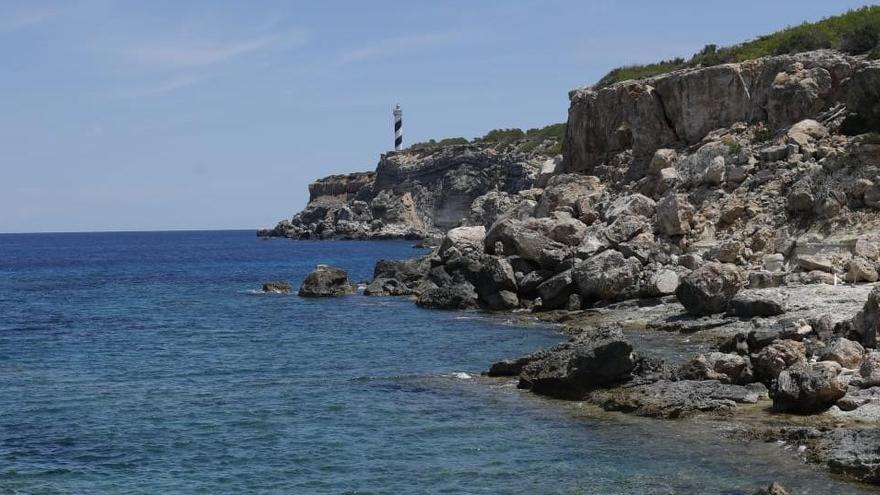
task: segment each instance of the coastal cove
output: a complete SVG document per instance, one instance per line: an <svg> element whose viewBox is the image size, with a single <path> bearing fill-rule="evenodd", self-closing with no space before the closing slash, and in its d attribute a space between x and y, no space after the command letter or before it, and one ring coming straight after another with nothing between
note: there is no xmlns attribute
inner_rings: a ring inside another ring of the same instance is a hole
<svg viewBox="0 0 880 495"><path fill-rule="evenodd" d="M580 403L548 399L517 389L515 379L480 377L492 362L525 354L566 340L557 327L529 322L506 313L425 310L406 298L350 296L322 300L259 293L260 282L281 279L296 287L319 262L345 267L352 281L370 280L378 259L406 259L426 253L408 241L262 241L248 231L0 235L0 401L0 492L5 493L463 493L637 493L746 494L777 479L799 494L874 494L871 487L840 481L799 459L793 446L736 439L721 420L666 421L602 412Z"/></svg>

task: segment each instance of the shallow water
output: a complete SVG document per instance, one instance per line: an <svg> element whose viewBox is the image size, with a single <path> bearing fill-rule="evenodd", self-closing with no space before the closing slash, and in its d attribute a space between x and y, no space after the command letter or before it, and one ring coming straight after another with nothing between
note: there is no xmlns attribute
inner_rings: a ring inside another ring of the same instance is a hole
<svg viewBox="0 0 880 495"><path fill-rule="evenodd" d="M806 493L866 493L863 487L837 482L774 444L744 444L719 438L714 426L652 421L612 414L586 414L576 405L542 399L516 389L511 382L478 377L492 360L519 355L564 339L553 328L515 326L512 319L479 313L422 310L403 299L354 297L320 300L253 293L264 280L287 279L295 286L318 261L345 266L354 280L368 279L377 258L405 258L419 253L404 242L323 242L259 241L250 231L98 234L0 235L0 493L302 493L307 494L496 493L748 493L773 479L782 479Z"/></svg>

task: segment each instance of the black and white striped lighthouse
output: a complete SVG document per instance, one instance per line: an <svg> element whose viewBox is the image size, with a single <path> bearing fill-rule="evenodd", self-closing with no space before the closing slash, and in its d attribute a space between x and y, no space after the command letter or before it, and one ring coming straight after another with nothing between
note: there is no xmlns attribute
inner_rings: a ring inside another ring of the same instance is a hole
<svg viewBox="0 0 880 495"><path fill-rule="evenodd" d="M395 106L393 111L394 121L394 132L395 136L394 143L394 148L396 152L401 149L403 141L402 132L402 111L399 104Z"/></svg>

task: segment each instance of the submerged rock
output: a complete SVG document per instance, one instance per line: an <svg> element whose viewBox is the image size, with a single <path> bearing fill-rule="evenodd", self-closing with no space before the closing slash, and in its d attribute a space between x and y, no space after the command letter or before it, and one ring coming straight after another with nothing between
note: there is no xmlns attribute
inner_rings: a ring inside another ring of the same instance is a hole
<svg viewBox="0 0 880 495"><path fill-rule="evenodd" d="M347 272L341 268L329 265L319 265L307 276L299 290L298 295L301 297L332 297L352 294L355 288L349 283L348 279Z"/></svg>
<svg viewBox="0 0 880 495"><path fill-rule="evenodd" d="M832 472L846 475L857 480L869 483L880 483L880 429L842 429L832 432L830 443L833 445L827 455L828 459L828 465Z"/></svg>
<svg viewBox="0 0 880 495"><path fill-rule="evenodd" d="M282 281L270 281L262 284L262 292L264 293L287 294L291 292L291 288L289 283Z"/></svg>
<svg viewBox="0 0 880 495"><path fill-rule="evenodd" d="M759 392L744 386L723 384L715 380L694 381L690 380L676 381L661 380L653 383L633 386L625 386L607 390L600 390L591 394L590 400L607 410L627 412L642 416L666 418L680 418L703 412L725 412L734 409L737 403L756 403L759 399Z"/></svg>

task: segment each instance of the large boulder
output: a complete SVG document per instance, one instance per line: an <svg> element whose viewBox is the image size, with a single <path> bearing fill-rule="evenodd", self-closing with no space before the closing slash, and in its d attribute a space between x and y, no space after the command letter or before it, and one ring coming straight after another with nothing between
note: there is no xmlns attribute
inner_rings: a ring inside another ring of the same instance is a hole
<svg viewBox="0 0 880 495"><path fill-rule="evenodd" d="M580 295L586 299L595 299L612 300L630 297L636 295L641 269L641 263L635 258L627 258L619 252L614 250L606 250L584 261L573 270L573 278L578 288Z"/></svg>
<svg viewBox="0 0 880 495"><path fill-rule="evenodd" d="M833 361L848 369L859 369L865 354L865 349L858 343L845 338L840 338L832 342L822 353L820 359L824 361Z"/></svg>
<svg viewBox="0 0 880 495"><path fill-rule="evenodd" d="M871 348L876 348L878 330L880 330L880 285L871 291L863 308L852 320L852 325L855 335L863 346Z"/></svg>
<svg viewBox="0 0 880 495"><path fill-rule="evenodd" d="M534 212L536 217L545 217L556 211L567 211L576 216L580 216L582 207L581 203L583 199L597 197L601 194L603 188L601 183L597 177L578 174L561 174L550 178Z"/></svg>
<svg viewBox="0 0 880 495"><path fill-rule="evenodd" d="M526 260L534 262L543 267L554 268L566 257L566 246L551 239L531 225L521 221L509 218L498 220L488 231L484 240L484 247L486 251L498 255L517 255ZM504 253L497 252L500 247Z"/></svg>
<svg viewBox="0 0 880 495"><path fill-rule="evenodd" d="M474 290L466 284L427 289L417 298L417 305L427 308L436 309L462 309L473 308L477 306L477 299Z"/></svg>
<svg viewBox="0 0 880 495"><path fill-rule="evenodd" d="M858 382L861 387L866 388L880 386L880 352L876 351L872 351L867 353L866 353L859 368Z"/></svg>
<svg viewBox="0 0 880 495"><path fill-rule="evenodd" d="M355 288L349 283L346 271L339 267L328 265L317 265L316 269L309 274L303 282L297 294L301 297L331 297L352 294Z"/></svg>
<svg viewBox="0 0 880 495"><path fill-rule="evenodd" d="M676 292L676 296L689 314L700 316L721 313L726 311L730 302L733 298L746 283L737 266L712 262L707 262L686 276L682 278Z"/></svg>
<svg viewBox="0 0 880 495"><path fill-rule="evenodd" d="M542 303L542 309L546 310L559 308L567 303L571 294L573 286L573 281L572 270L569 269L547 279L537 287L537 294L541 297Z"/></svg>
<svg viewBox="0 0 880 495"><path fill-rule="evenodd" d="M806 346L801 342L789 339L773 340L769 345L762 347L751 359L756 377L766 384L772 383L782 371L791 366L806 362ZM760 345L754 332L749 338L755 343L750 343L750 347L756 347Z"/></svg>
<svg viewBox="0 0 880 495"><path fill-rule="evenodd" d="M680 368L678 373L680 378L690 380L717 380L722 383L731 384L744 384L750 382L752 377L751 366L748 358L735 354L729 354L718 352L711 352L706 354L701 354Z"/></svg>
<svg viewBox="0 0 880 495"><path fill-rule="evenodd" d="M761 296L754 294L747 294L739 293L729 302L729 313L734 316L744 318L777 316L785 313L784 305L778 299L768 296Z"/></svg>
<svg viewBox="0 0 880 495"><path fill-rule="evenodd" d="M603 328L585 332L572 340L554 348L539 358L525 365L520 376L520 388L526 388L536 393L560 398L581 399L592 389L616 383L628 378L635 365L632 348L619 329Z"/></svg>
<svg viewBox="0 0 880 495"><path fill-rule="evenodd" d="M448 231L441 242L440 251L441 257L450 249L454 247L461 253L465 255L476 252L482 252L483 248L483 244L486 234L486 230L484 226L479 226L457 227Z"/></svg>
<svg viewBox="0 0 880 495"><path fill-rule="evenodd" d="M774 409L781 412L812 413L823 411L827 409L846 394L847 388L847 383L839 377L842 369L839 363L829 361L822 361L812 364L799 364L791 367L781 372L771 390L771 395Z"/></svg>
<svg viewBox="0 0 880 495"><path fill-rule="evenodd" d="M687 194L669 194L657 203L656 212L656 229L661 233L668 236L678 236L690 232L691 228L691 223L694 213L694 207L689 203Z"/></svg>

